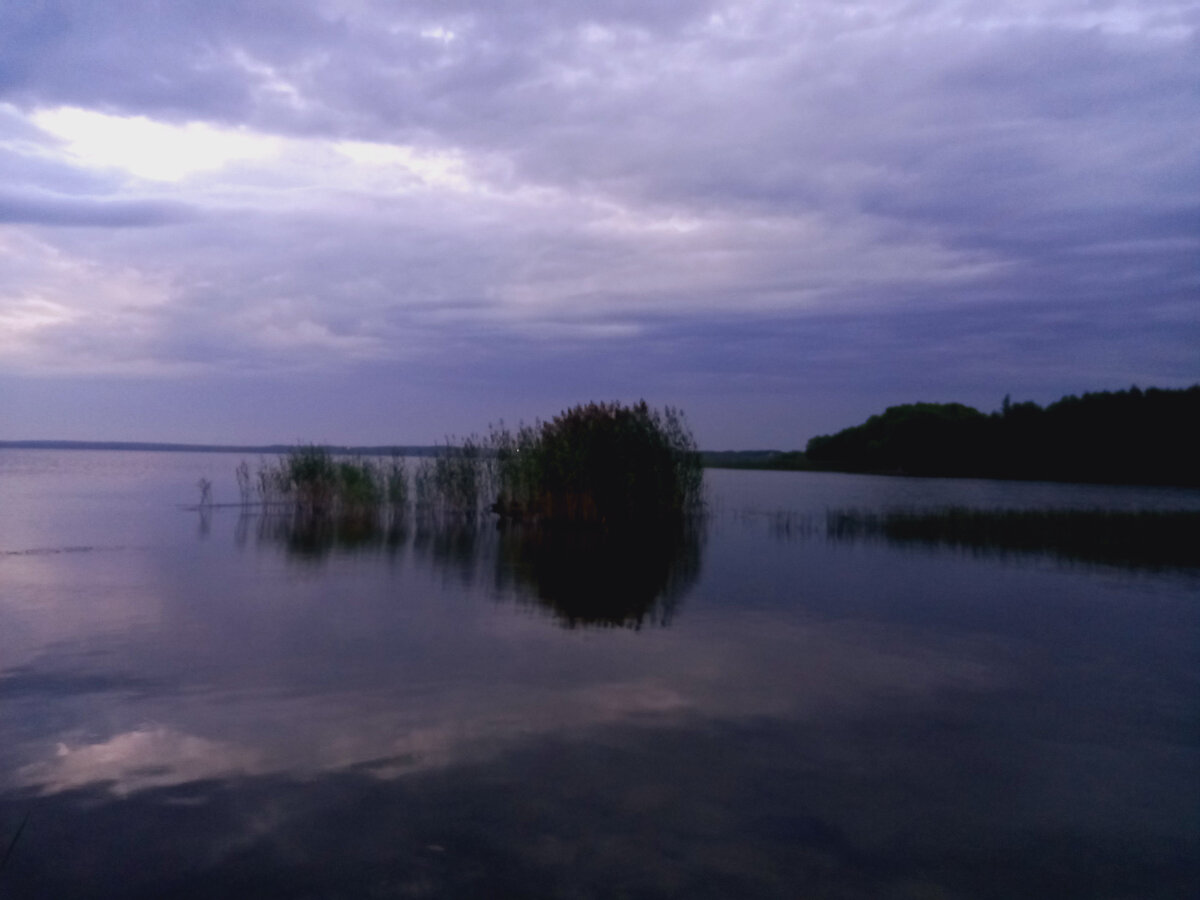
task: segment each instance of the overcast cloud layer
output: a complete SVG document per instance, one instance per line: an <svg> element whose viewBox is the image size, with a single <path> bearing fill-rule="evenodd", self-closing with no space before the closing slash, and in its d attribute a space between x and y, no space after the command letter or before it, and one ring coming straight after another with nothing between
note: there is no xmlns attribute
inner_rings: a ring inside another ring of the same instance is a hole
<svg viewBox="0 0 1200 900"><path fill-rule="evenodd" d="M239 441L429 442L497 420L545 417L584 399L640 398L684 407L704 447L796 446L897 402L958 400L995 409L1004 393L1045 402L1067 392L1200 381L1200 4L1167 0L976 2L528 2L524 0L63 2L0 2L0 437Z"/></svg>

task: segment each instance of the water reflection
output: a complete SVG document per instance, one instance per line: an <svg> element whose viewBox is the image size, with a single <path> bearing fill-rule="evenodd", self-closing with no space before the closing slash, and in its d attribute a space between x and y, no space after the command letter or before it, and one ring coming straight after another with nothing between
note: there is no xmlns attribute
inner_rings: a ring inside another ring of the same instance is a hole
<svg viewBox="0 0 1200 900"><path fill-rule="evenodd" d="M242 515L235 532L235 542L242 547L253 521L258 545L277 546L282 548L290 558L305 562L319 562L336 553L357 553L375 551L396 551L407 542L409 529L406 520L354 515L337 517L299 513L277 514L266 513L259 516Z"/></svg>
<svg viewBox="0 0 1200 900"><path fill-rule="evenodd" d="M477 585L481 573L491 569L485 564L495 551L494 527L491 522L473 515L449 515L429 514L416 516L412 533L412 552L416 560L435 569L445 576L452 576L465 586Z"/></svg>
<svg viewBox="0 0 1200 900"><path fill-rule="evenodd" d="M203 540L210 536L212 524L212 511L211 506L201 506L199 509L197 533L199 538Z"/></svg>
<svg viewBox="0 0 1200 900"><path fill-rule="evenodd" d="M1111 577L1086 567L1015 565L953 553L900 552L889 540L825 540L825 508L888 509L906 498L889 495L869 507L862 491L893 479L718 472L727 510L699 533L589 536L498 529L489 521L311 522L213 509L208 539L165 492L117 506L108 494L73 506L43 499L0 525L0 817L0 855L28 816L28 824L0 876L0 897L587 897L591 896L792 897L1195 897L1200 874L1197 810L1200 616L1194 576ZM748 490L762 482L759 510L784 503L809 518L742 514ZM659 622L671 628L565 629L556 625ZM950 501L978 507L977 495L960 486Z"/></svg>
<svg viewBox="0 0 1200 900"><path fill-rule="evenodd" d="M512 585L548 609L567 627L590 625L639 628L644 624L667 625L700 572L704 529L702 522L687 520L661 527L622 529L540 526L515 526L504 529L500 542L500 582Z"/></svg>
<svg viewBox="0 0 1200 900"><path fill-rule="evenodd" d="M258 546L281 548L290 560L318 564L338 554L396 553L410 547L412 559L473 586L489 572L496 591L547 609L567 628L591 626L639 628L646 624L666 626L700 573L705 524L699 516L649 527L610 528L572 525L497 524L492 520L472 516L338 517L292 514L260 516L255 526ZM243 547L250 527L246 516L238 522L234 542Z"/></svg>
<svg viewBox="0 0 1200 900"><path fill-rule="evenodd" d="M822 519L814 515L781 510L766 515L769 534L777 540L806 539L823 535L833 542L881 541L897 547L949 548L968 552L977 557L1005 558L1011 555L1041 556L1067 561L1135 569L1166 570L1192 570L1200 567L1200 511L1186 510L998 509L949 507L926 509L892 509L880 511L853 509L829 509Z"/></svg>
<svg viewBox="0 0 1200 900"><path fill-rule="evenodd" d="M702 721L665 729L617 727L576 739L551 737L530 740L486 761L386 780L351 770L298 778L282 773L193 780L183 784L151 785L118 797L94 783L57 796L0 794L0 842L9 837L28 814L28 828L0 882L5 897L615 897L1174 897L1191 896L1200 872L1186 798L1177 797L1131 821L1120 816L1139 793L1118 779L1085 800L1089 828L1063 828L1063 808L1024 782L1004 753L1031 747L981 739L965 707L918 711L897 704L877 722ZM1015 781L994 777L998 766Z"/></svg>

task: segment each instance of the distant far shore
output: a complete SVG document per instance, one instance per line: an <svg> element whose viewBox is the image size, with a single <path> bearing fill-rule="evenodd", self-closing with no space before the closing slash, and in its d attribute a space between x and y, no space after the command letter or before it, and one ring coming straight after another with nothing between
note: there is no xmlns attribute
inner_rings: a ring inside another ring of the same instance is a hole
<svg viewBox="0 0 1200 900"><path fill-rule="evenodd" d="M281 455L295 449L295 444L247 445L190 444L184 443L97 441L26 440L22 441L0 441L0 450L9 449L164 452L240 453L244 454ZM432 445L395 445L361 446L323 445L323 449L335 454L382 456L431 456L436 454L439 448Z"/></svg>
<svg viewBox="0 0 1200 900"><path fill-rule="evenodd" d="M805 450L782 453L763 451L706 454L706 465L719 467L848 472L870 474L1200 487L1200 384L1181 389L1137 388L1066 396L1043 408L1032 402L1013 403L1005 396L1001 409L989 414L959 403L916 403L893 406L855 426L810 439Z"/></svg>
<svg viewBox="0 0 1200 900"><path fill-rule="evenodd" d="M855 426L809 439L805 450L698 451L702 467L713 468L816 471L893 475L1200 487L1200 386L1179 389L1137 388L1066 396L1043 408L1032 402L1013 403L1006 395L1001 408L989 414L959 403L916 403L893 406ZM0 449L171 451L285 455L296 449L297 444L245 445L77 441L0 441ZM319 445L318 449L341 456L435 456L446 446L420 445L339 446Z"/></svg>
<svg viewBox="0 0 1200 900"><path fill-rule="evenodd" d="M297 448L298 444L232 445L154 442L38 440L0 441L0 449L165 452L230 453L264 455L285 455ZM778 468L801 469L810 467L803 464L803 453L772 450L752 450L748 451L700 451L702 465L709 468L754 468L769 469ZM375 446L319 445L323 449L335 455L380 456L408 456L412 457L435 456L445 445L379 445Z"/></svg>

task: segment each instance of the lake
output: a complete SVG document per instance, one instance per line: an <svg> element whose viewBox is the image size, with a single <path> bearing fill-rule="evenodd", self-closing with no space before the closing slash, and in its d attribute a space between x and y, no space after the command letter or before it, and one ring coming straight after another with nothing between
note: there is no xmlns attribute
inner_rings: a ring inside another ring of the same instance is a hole
<svg viewBox="0 0 1200 900"><path fill-rule="evenodd" d="M825 511L964 506L986 509L1200 510L1200 491L776 472L707 471L708 521L675 535L601 542L458 522L370 529L305 527L234 507L236 454L0 450L0 854L0 898L699 897L973 898L988 897L1180 897L1200 895L1200 570L1190 566L1127 566L993 547L958 548L825 533ZM217 506L197 511L199 477L212 479Z"/></svg>

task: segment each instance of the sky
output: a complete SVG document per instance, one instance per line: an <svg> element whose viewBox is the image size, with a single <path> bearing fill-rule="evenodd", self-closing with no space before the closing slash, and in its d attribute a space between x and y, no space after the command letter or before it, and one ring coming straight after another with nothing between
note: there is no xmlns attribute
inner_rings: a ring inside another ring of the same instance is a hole
<svg viewBox="0 0 1200 900"><path fill-rule="evenodd" d="M993 411L1005 396L1042 403L1089 390L1187 386L1200 378L1200 3L1175 0L910 1L536 0L171 0L0 0L0 438L260 443L422 444L553 414L586 400L640 400L682 408L704 449L795 448L898 403L958 401Z"/></svg>

